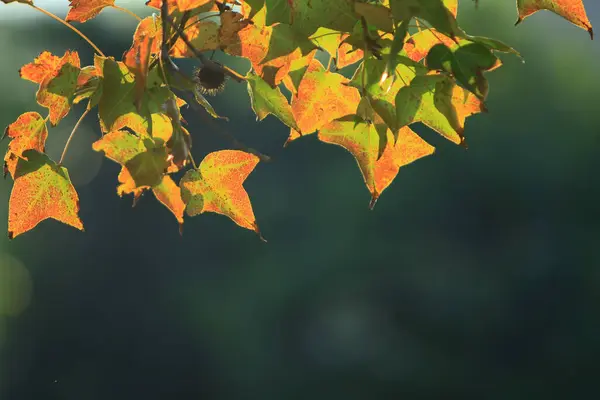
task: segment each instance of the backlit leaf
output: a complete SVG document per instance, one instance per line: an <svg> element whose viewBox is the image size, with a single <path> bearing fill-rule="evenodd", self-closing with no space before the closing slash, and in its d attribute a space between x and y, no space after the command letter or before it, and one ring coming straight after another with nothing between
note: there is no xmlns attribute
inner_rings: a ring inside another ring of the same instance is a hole
<svg viewBox="0 0 600 400"><path fill-rule="evenodd" d="M184 222L183 217L185 206L181 196L181 190L170 176L166 175L159 184L154 186L152 190L157 200L170 210L181 225Z"/></svg>
<svg viewBox="0 0 600 400"><path fill-rule="evenodd" d="M464 124L467 117L484 110L483 103L472 94L464 89L454 84L449 77L442 75L416 76L408 86L403 87L398 91L395 101L398 126L402 127L420 121L449 140L457 144L463 143Z"/></svg>
<svg viewBox="0 0 600 400"><path fill-rule="evenodd" d="M104 8L109 6L113 6L116 0L70 0L70 6L69 11L65 19L67 21L76 21L82 23L97 16Z"/></svg>
<svg viewBox="0 0 600 400"><path fill-rule="evenodd" d="M186 211L188 215L193 216L206 212L212 212L224 215L230 218L237 224L242 227L259 232L248 195L242 185L248 176L259 162L259 158L252 154L236 150L223 150L208 154L203 160L197 170L189 170L181 180L180 184L183 200L186 205Z"/></svg>
<svg viewBox="0 0 600 400"><path fill-rule="evenodd" d="M549 10L561 16L577 26L578 26L588 31L593 40L593 29L586 12L582 0L517 0L517 2L519 17L517 24L529 16L541 10Z"/></svg>
<svg viewBox="0 0 600 400"><path fill-rule="evenodd" d="M47 51L43 51L39 56L34 59L34 62L24 65L19 71L21 78L40 84L47 74L54 72L61 61L60 57L54 55Z"/></svg>
<svg viewBox="0 0 600 400"><path fill-rule="evenodd" d="M149 138L142 138L132 134L124 130L120 130L110 132L97 141L92 144L95 151L102 151L110 159L124 166L132 182L127 182L129 189L127 194L137 189L146 189L154 186L160 183L169 166L167 150L162 140L155 141Z"/></svg>
<svg viewBox="0 0 600 400"><path fill-rule="evenodd" d="M459 83L483 100L488 95L488 83L483 74L484 71L488 71L496 67L498 60L487 47L480 43L470 42L464 42L455 47L450 48L443 44L437 44L430 50L426 58L426 63L429 68L447 72L452 74Z"/></svg>
<svg viewBox="0 0 600 400"><path fill-rule="evenodd" d="M248 84L248 91L250 96L252 109L256 114L258 120L263 120L267 115L272 114L278 118L288 126L296 130L300 130L295 122L292 110L287 100L278 87L273 88L267 84L264 80L254 73L252 73L246 76Z"/></svg>
<svg viewBox="0 0 600 400"><path fill-rule="evenodd" d="M297 124L302 134L308 134L312 133L330 121L355 112L360 100L360 95L357 89L346 85L350 81L340 74L321 70L308 71L299 85L297 95L292 97L292 110ZM299 137L299 133L292 130L288 142ZM321 65L316 59L311 62Z"/></svg>
<svg viewBox="0 0 600 400"><path fill-rule="evenodd" d="M394 179L401 167L434 152L434 148L422 139L407 127L401 129L395 145L391 131L387 131L388 138L386 147L381 157L378 158L379 138L374 125L366 122L357 122L354 116L349 115L328 123L319 132L319 139L324 142L342 146L354 156L359 166L366 185L372 196L370 207L372 208L382 192L387 188Z"/></svg>
<svg viewBox="0 0 600 400"><path fill-rule="evenodd" d="M78 215L79 209L79 201L77 193L72 185L66 168L57 165L45 155L33 150L28 150L22 155L27 159L19 159L15 173L15 180L9 201L8 234L9 238L13 238L32 229L45 219L52 218L83 231L83 225Z"/></svg>
<svg viewBox="0 0 600 400"><path fill-rule="evenodd" d="M155 137L170 137L172 130L171 120L165 114L162 107L171 94L166 87L159 87L148 89L142 99L139 109L136 105L135 86L135 77L124 63L115 61L111 59L105 59L103 69L102 95L99 102L98 114L103 132L112 131L127 127L140 135L151 135Z"/></svg>
<svg viewBox="0 0 600 400"><path fill-rule="evenodd" d="M19 158L23 156L23 152L27 150L36 150L42 154L45 150L45 143L47 138L48 132L44 118L38 112L26 112L18 117L16 121L10 124L5 131L5 136L12 139L8 146L7 152L4 159L9 172L14 177L15 173L15 169Z"/></svg>
<svg viewBox="0 0 600 400"><path fill-rule="evenodd" d="M57 125L59 121L67 115L73 103L75 92L80 71L80 60L77 52L73 52L67 51L60 61L59 61L54 70L46 74L40 83L36 98L39 104L49 109L50 121L51 125Z"/></svg>

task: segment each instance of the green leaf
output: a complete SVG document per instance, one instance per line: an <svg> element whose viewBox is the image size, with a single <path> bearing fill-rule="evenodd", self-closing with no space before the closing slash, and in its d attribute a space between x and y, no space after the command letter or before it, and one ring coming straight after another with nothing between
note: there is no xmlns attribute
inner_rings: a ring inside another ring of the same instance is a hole
<svg viewBox="0 0 600 400"><path fill-rule="evenodd" d="M278 87L273 88L269 85L259 76L254 73L250 73L246 77L248 84L248 91L250 96L252 109L256 114L258 120L263 120L267 115L272 114L288 126L298 131L300 130L296 123L292 110L287 100Z"/></svg>
<svg viewBox="0 0 600 400"><path fill-rule="evenodd" d="M148 137L144 138L135 135L123 130L119 130L110 132L94 143L92 147L96 151L103 151L106 157L124 166L128 173L127 182L123 182L129 189L124 192L131 192L135 190L148 188L160 183L169 165L167 149L162 140L154 140Z"/></svg>
<svg viewBox="0 0 600 400"><path fill-rule="evenodd" d="M268 25L278 22L285 23L292 25L295 31L308 37L317 31L318 27L322 27L343 32L350 32L356 22L357 16L354 10L354 0L304 0L300 1L294 0L266 0L267 20Z"/></svg>
<svg viewBox="0 0 600 400"><path fill-rule="evenodd" d="M319 139L324 142L339 145L349 151L355 158L363 176L364 181L372 196L370 207L372 208L382 192L389 186L396 176L400 168L418 159L433 153L434 148L427 143L407 127L403 128L399 134L398 140L394 143L391 132L385 131L389 138L386 142L386 146L382 155L378 156L380 140L373 124L359 121L352 114L333 121L323 127L319 132Z"/></svg>
<svg viewBox="0 0 600 400"><path fill-rule="evenodd" d="M415 122L421 122L456 144L462 144L464 140L464 125L466 117L484 110L482 102L465 90L455 85L451 79L444 75L427 75L415 77L408 86L401 88L396 95L395 102L398 127L406 126Z"/></svg>
<svg viewBox="0 0 600 400"><path fill-rule="evenodd" d="M390 9L379 4L375 4L356 2L354 6L357 14L365 18L368 24L373 26L382 31L391 33L394 32L394 23L392 18L392 14Z"/></svg>
<svg viewBox="0 0 600 400"><path fill-rule="evenodd" d="M155 87L146 90L146 94L142 99L139 110L136 106L135 89L135 77L122 62L117 62L111 59L104 60L103 73L102 91L99 103L99 118L102 131L107 132L127 127L140 135L150 135L158 137L169 135L165 132L172 132L171 122L162 109L162 105L169 99L172 94L166 87Z"/></svg>
<svg viewBox="0 0 600 400"><path fill-rule="evenodd" d="M451 37L459 36L463 34L459 28L454 15L446 6L442 0L389 0L393 16L397 21L409 19L415 17L421 18L427 21L432 27L445 34Z"/></svg>
<svg viewBox="0 0 600 400"><path fill-rule="evenodd" d="M467 42L466 44L461 44L451 49L443 44L439 44L432 47L426 58L427 66L432 69L448 72L453 75L459 83L483 100L487 96L488 90L488 86L487 79L483 76L483 72L492 69L496 64L498 60L486 46L480 43Z"/></svg>
<svg viewBox="0 0 600 400"><path fill-rule="evenodd" d="M261 64L263 64L280 57L288 55L292 53L297 49L300 48L302 56L305 55L317 47L306 37L301 35L294 31L290 25L284 24L278 24L273 27L268 46L268 51L264 58L261 60Z"/></svg>

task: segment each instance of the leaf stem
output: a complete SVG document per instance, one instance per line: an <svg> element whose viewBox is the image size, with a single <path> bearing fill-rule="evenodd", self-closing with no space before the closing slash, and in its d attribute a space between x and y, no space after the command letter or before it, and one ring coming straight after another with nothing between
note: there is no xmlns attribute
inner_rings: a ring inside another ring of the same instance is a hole
<svg viewBox="0 0 600 400"><path fill-rule="evenodd" d="M130 10L120 6L116 5L112 5L111 7L115 9L125 13L131 16L141 22L142 20L142 18L137 15Z"/></svg>
<svg viewBox="0 0 600 400"><path fill-rule="evenodd" d="M31 3L24 3L29 5L33 8L52 18L61 23L70 29L77 34L87 42L91 45L96 52L103 57L106 57L104 53L84 34L79 30L69 23L54 14Z"/></svg>
<svg viewBox="0 0 600 400"><path fill-rule="evenodd" d="M76 131L83 120L90 110L91 109L87 108L80 117L73 128L73 129L66 143L59 161L58 164L59 166L62 165L68 149Z"/></svg>

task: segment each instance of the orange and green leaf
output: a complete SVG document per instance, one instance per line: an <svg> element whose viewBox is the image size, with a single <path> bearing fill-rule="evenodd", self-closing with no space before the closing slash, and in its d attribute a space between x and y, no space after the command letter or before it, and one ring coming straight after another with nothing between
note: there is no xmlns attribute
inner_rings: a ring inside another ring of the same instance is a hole
<svg viewBox="0 0 600 400"><path fill-rule="evenodd" d="M82 23L97 16L105 7L113 6L115 4L115 0L70 0L69 10L65 20L68 21L74 21Z"/></svg>
<svg viewBox="0 0 600 400"><path fill-rule="evenodd" d="M5 131L5 136L12 139L8 146L8 149L4 159L8 170L13 178L15 174L15 169L19 158L21 158L26 150L36 150L42 154L45 150L45 144L48 133L46 122L42 116L36 112L26 112L18 117L16 121L10 124Z"/></svg>
<svg viewBox="0 0 600 400"><path fill-rule="evenodd" d="M26 150L18 161L15 173L15 180L9 201L8 220L8 238L13 238L32 229L45 219L52 218L83 231L83 225L78 215L79 209L79 201L78 196L70 180L67 169L56 164L45 155L33 150Z"/></svg>
<svg viewBox="0 0 600 400"><path fill-rule="evenodd" d="M398 92L395 99L396 111L398 122L398 127L403 127L416 122L421 122L456 144L462 144L464 140L464 129L465 119L471 115L485 110L483 102L471 93L453 83L451 79L443 75L416 76L408 86L401 88Z"/></svg>
<svg viewBox="0 0 600 400"><path fill-rule="evenodd" d="M188 215L193 216L206 212L213 212L227 216L240 226L254 231L259 232L249 197L242 185L245 180L259 162L259 158L252 154L236 150L223 150L208 154L201 163L198 169L189 170L181 180L180 184L183 201L186 205L186 211Z"/></svg>
<svg viewBox="0 0 600 400"><path fill-rule="evenodd" d="M61 61L60 57L54 55L47 51L43 51L39 56L35 58L33 62L25 65L18 71L21 78L29 80L36 83L41 83L45 76L55 71Z"/></svg>
<svg viewBox="0 0 600 400"><path fill-rule="evenodd" d="M327 123L336 119L355 112L360 100L360 95L357 89L346 84L350 81L340 74L322 70L318 61L314 59L311 63L316 70L308 70L299 85L297 95L292 97L292 109L294 117L302 135L313 133ZM288 142L302 136L292 129Z"/></svg>
<svg viewBox="0 0 600 400"><path fill-rule="evenodd" d="M159 184L153 186L152 190L157 200L170 210L176 218L179 223L184 224L183 216L185 208L185 205L182 199L180 187L176 184L170 176L166 175Z"/></svg>
<svg viewBox="0 0 600 400"><path fill-rule="evenodd" d="M387 130L388 140L382 155L378 157L380 140L374 124L360 120L354 115L348 115L330 122L319 130L319 139L324 142L339 145L349 151L356 159L366 185L372 196L370 205L371 209L381 194L393 181L401 167L434 152L434 148L422 139L408 127L401 128L395 144L391 131Z"/></svg>
<svg viewBox="0 0 600 400"><path fill-rule="evenodd" d="M75 92L80 71L80 60L77 51L66 51L63 57L59 58L46 51L40 54L32 63L27 64L21 68L19 72L21 77L40 84L36 97L39 104L49 109L49 118L51 125L55 126L63 118L67 115L73 103Z"/></svg>
<svg viewBox="0 0 600 400"><path fill-rule="evenodd" d="M549 10L561 16L577 26L588 31L593 40L593 29L587 14L582 0L517 0L517 4L519 16L517 24L531 15L541 10Z"/></svg>

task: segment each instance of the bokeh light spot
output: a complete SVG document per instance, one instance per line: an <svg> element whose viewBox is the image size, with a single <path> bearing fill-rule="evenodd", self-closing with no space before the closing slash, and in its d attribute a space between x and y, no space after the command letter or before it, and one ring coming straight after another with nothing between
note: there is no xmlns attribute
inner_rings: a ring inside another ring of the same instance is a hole
<svg viewBox="0 0 600 400"><path fill-rule="evenodd" d="M14 257L7 254L0 254L0 316L16 316L22 313L26 309L30 302L32 294L32 280L29 272L23 263Z"/></svg>

